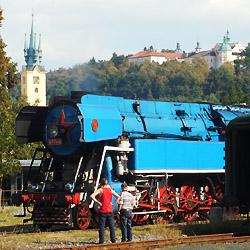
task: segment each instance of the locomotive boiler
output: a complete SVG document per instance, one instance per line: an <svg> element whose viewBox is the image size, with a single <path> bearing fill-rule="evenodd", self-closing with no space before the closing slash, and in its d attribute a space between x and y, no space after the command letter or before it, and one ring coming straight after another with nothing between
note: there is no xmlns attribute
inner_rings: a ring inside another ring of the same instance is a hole
<svg viewBox="0 0 250 250"><path fill-rule="evenodd" d="M133 211L133 221L137 224L141 224L149 220L171 221L176 215L188 220L192 220L198 215L207 217L211 207L220 205L223 192L225 157L224 148L224 139L225 127L231 119L248 112L245 108L195 103L163 102L136 100L127 100L121 97L102 96L72 92L71 97L52 97L48 107L27 106L21 110L16 120L16 137L17 143L42 142L44 146L36 149L27 175L22 194L16 194L13 198L14 204L23 205L32 215L33 224L42 228L47 228L53 225L59 225L75 226L81 229L87 228L91 220L95 220L98 210L90 199L90 194L99 187L100 178L104 176L108 179L111 186L117 193L121 193L121 184L125 181L128 185L129 191L133 194L136 206ZM39 157L41 163L39 167L33 166L33 161ZM114 212L118 211L115 205Z"/></svg>

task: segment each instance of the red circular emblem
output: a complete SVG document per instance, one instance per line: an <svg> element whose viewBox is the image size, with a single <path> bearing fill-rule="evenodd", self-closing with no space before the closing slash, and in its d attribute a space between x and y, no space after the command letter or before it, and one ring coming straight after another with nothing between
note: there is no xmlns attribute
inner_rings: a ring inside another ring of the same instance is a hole
<svg viewBox="0 0 250 250"><path fill-rule="evenodd" d="M92 122L92 129L95 133L98 129L98 122L95 118Z"/></svg>

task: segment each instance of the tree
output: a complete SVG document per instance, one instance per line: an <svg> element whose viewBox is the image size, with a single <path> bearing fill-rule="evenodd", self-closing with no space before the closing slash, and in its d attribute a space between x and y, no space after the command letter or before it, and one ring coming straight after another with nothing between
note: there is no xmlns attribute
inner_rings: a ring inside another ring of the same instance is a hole
<svg viewBox="0 0 250 250"><path fill-rule="evenodd" d="M0 136L1 154L2 158L0 164L0 197L1 199L2 183L3 177L11 173L20 171L20 163L17 159L23 159L29 156L32 149L29 144L21 147L17 145L15 138L15 120L18 113L23 106L27 105L26 101L23 97L19 96L14 100L8 90L13 87L19 83L19 79L16 67L18 64L11 62L11 58L7 57L6 53L3 49L7 46L3 41L1 35L0 37L0 99L0 114L1 132ZM3 13L2 9L0 7L0 27L2 27Z"/></svg>
<svg viewBox="0 0 250 250"><path fill-rule="evenodd" d="M128 61L126 57L123 55L118 56L118 55L114 52L112 57L111 60L114 64L114 65L117 69L121 63L122 64L125 62L123 61Z"/></svg>
<svg viewBox="0 0 250 250"><path fill-rule="evenodd" d="M1 61L0 68L0 83L1 91L6 90L6 88L10 88L17 84L19 81L18 75L16 74L17 70L16 68L17 64L15 63L10 62L11 58L6 56L6 51L5 53L4 49L6 46L6 45L3 41L1 35L0 38L0 63ZM0 8L0 29L2 26L2 19L3 21L2 12L3 12Z"/></svg>
<svg viewBox="0 0 250 250"><path fill-rule="evenodd" d="M235 85L231 84L229 87L227 92L223 91L220 96L221 98L221 100L220 100L223 105L233 105L242 103L246 103L249 102L249 97L246 95L244 93L240 87L236 87Z"/></svg>
<svg viewBox="0 0 250 250"><path fill-rule="evenodd" d="M17 81L17 76L15 68L17 64L10 62L10 58L6 56L4 49L6 45L3 41L0 35L0 62L1 60L0 69L0 118L1 128L0 143L1 147L2 157L0 168L0 186L1 188L1 183L4 173L6 173L8 169L8 164L13 161L8 162L8 154L12 159L12 151L8 152L6 146L9 142L10 129L11 127L10 123L12 120L10 109L12 102L10 94L8 92L8 88L14 86ZM2 20L4 19L2 15L3 13L2 9L0 9L0 27L2 27Z"/></svg>
<svg viewBox="0 0 250 250"><path fill-rule="evenodd" d="M121 96L126 98L139 99L147 99L152 96L151 95L151 90L150 92L151 87L151 83L147 76L146 76L140 72L136 73L127 74L125 77L122 77L117 85L117 91L114 95Z"/></svg>
<svg viewBox="0 0 250 250"><path fill-rule="evenodd" d="M229 86L231 86L235 85L235 75L234 66L229 63L225 63L217 69L210 70L207 81L208 82L206 91L205 91L208 96L211 93L222 95L224 95L224 93L227 93L229 89ZM221 95L220 100L224 99L223 98Z"/></svg>
<svg viewBox="0 0 250 250"><path fill-rule="evenodd" d="M96 63L96 61L94 57L91 59L90 60L88 63L90 65L95 65Z"/></svg>
<svg viewBox="0 0 250 250"><path fill-rule="evenodd" d="M240 65L244 68L242 69L246 69L250 70L250 46L249 46L242 52L241 57L242 55L242 59L240 59Z"/></svg>
<svg viewBox="0 0 250 250"><path fill-rule="evenodd" d="M250 46L248 46L241 54L241 59L235 60L235 64L236 80L237 83L241 88L245 95L249 97L250 95Z"/></svg>

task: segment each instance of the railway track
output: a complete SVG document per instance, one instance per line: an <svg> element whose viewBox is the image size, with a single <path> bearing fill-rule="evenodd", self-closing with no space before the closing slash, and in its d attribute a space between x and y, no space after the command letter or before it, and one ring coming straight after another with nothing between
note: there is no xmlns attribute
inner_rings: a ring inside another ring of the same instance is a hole
<svg viewBox="0 0 250 250"><path fill-rule="evenodd" d="M242 236L231 233L225 234L206 235L198 236L193 236L174 238L158 239L154 240L138 241L127 242L123 243L101 244L96 244L80 246L67 246L60 248L49 248L51 249L46 248L46 250L96 250L100 249L107 250L151 250L159 248L165 248L178 245L178 246L193 245L201 245L216 244L233 243L237 243L250 242L250 236ZM27 233L32 234L36 234L36 232L0 232L0 236L8 236L18 234L25 234Z"/></svg>
<svg viewBox="0 0 250 250"><path fill-rule="evenodd" d="M76 246L72 247L54 248L49 250L96 250L100 249L107 250L149 250L174 246L179 245L177 246L183 245L181 246L190 245L201 245L216 244L233 243L237 243L250 242L250 236L239 236L235 237L233 233L229 233L227 234L206 235L202 236L194 236L175 238L159 239L155 240L137 241L127 242L123 243L101 244L94 245Z"/></svg>

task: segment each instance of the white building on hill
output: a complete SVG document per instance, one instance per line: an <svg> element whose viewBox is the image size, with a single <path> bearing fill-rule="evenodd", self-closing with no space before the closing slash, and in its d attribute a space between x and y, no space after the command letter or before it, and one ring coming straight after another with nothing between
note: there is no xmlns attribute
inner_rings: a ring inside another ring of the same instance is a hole
<svg viewBox="0 0 250 250"><path fill-rule="evenodd" d="M158 52L152 49L139 52L132 56L131 56L128 58L129 62L133 63L142 64L146 61L155 62L161 64L164 62L172 60L181 60L183 56L183 54L180 48L179 44L177 44L177 49L175 50L176 51L171 53L167 52Z"/></svg>
<svg viewBox="0 0 250 250"><path fill-rule="evenodd" d="M245 50L246 46L245 46L239 42L233 43L230 42L229 32L227 29L227 34L224 38L222 43L218 43L210 50L202 51L202 50L198 41L197 45L194 51L189 53L182 52L180 48L180 44L178 42L176 48L173 53L165 52L158 52L152 49L139 52L132 56L128 58L129 62L140 64L144 63L145 61L156 62L160 64L164 62L176 59L176 60L180 61L184 61L188 63L192 63L195 58L203 58L208 64L209 69L215 68L219 68L223 64L227 62L234 63L234 60L241 58L241 52Z"/></svg>
<svg viewBox="0 0 250 250"><path fill-rule="evenodd" d="M234 60L238 59L239 58L241 53L246 47L240 43L239 42L235 43L230 43L229 31L227 31L227 35L225 37L224 35L223 43L217 43L212 50L202 51L200 47L198 42L194 52L189 53L184 56L184 60L187 62L192 63L193 59L198 57L199 58L203 58L208 64L209 69L214 68L218 68L223 64L227 62L229 62L233 64Z"/></svg>

